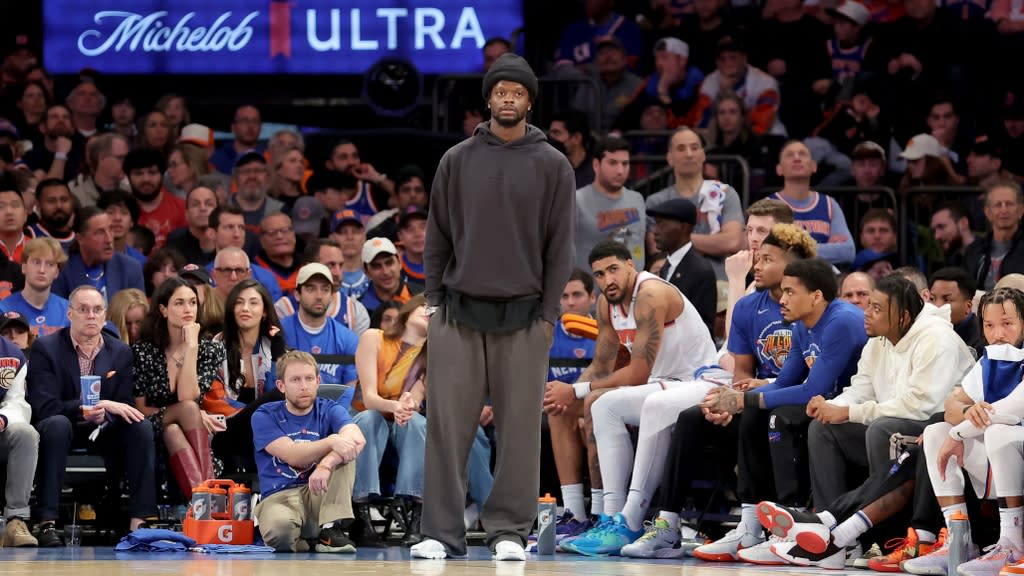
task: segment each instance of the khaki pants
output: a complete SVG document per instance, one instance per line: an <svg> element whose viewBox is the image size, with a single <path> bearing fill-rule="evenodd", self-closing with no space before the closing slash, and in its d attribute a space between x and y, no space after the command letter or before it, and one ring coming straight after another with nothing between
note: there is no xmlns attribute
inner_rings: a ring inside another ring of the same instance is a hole
<svg viewBox="0 0 1024 576"><path fill-rule="evenodd" d="M265 544L280 552L298 552L309 551L304 540L318 537L322 524L339 520L354 518L351 502L356 466L354 461L334 468L325 493L314 496L306 485L287 489L273 494L259 502L254 510Z"/></svg>

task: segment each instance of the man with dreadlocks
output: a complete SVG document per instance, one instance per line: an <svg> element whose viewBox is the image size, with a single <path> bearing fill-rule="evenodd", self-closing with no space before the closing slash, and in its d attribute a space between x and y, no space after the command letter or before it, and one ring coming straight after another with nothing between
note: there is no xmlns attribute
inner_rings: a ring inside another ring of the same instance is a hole
<svg viewBox="0 0 1024 576"><path fill-rule="evenodd" d="M914 437L923 431L930 416L940 410L946 397L975 363L971 351L956 334L950 319L950 309L924 302L917 287L910 280L894 275L882 279L871 293L865 316L865 329L869 338L849 387L831 401L817 395L807 404L807 414L817 420L810 425L809 440L812 491L816 508L822 509L848 490L845 471L852 465L869 468L869 474L890 468L889 450L890 438L896 432Z"/></svg>
<svg viewBox="0 0 1024 576"><path fill-rule="evenodd" d="M816 395L807 405L807 415L815 419L808 432L812 489L816 510L833 512L824 518L764 502L758 505L758 519L778 537L786 537L794 519L809 522L814 527L802 533L820 537L793 547L776 543L771 550L779 557L803 565L842 569L846 559L846 548L856 545L858 536L902 506L893 502L907 503L913 491L912 477L886 483L892 469L889 439L895 432L910 436L919 435L952 389L972 369L974 355L953 330L949 309L923 302L916 285L897 274L882 279L871 293L863 321L869 340L862 350L857 372L843 392L831 400ZM870 481L837 504L848 491L845 480L849 466L868 467ZM861 503L867 503L864 486L881 486L892 501L858 514ZM836 517L845 521L836 526Z"/></svg>

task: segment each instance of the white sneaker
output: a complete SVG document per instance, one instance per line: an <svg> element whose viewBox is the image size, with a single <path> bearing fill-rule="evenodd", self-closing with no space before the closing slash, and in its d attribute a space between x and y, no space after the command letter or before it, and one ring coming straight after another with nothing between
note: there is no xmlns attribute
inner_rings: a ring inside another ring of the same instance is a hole
<svg viewBox="0 0 1024 576"><path fill-rule="evenodd" d="M509 540L502 540L496 544L493 558L497 561L525 561L525 551L522 545Z"/></svg>
<svg viewBox="0 0 1024 576"><path fill-rule="evenodd" d="M764 542L763 536L751 534L739 527L731 530L724 536L715 542L703 545L693 550L692 555L697 558L707 561L736 561L738 558L737 554L740 549L750 548Z"/></svg>
<svg viewBox="0 0 1024 576"><path fill-rule="evenodd" d="M1015 563L1022 558L1022 553L1007 541L1002 540L987 548L985 554L973 560L963 563L958 567L957 572L960 576L997 576L1004 566Z"/></svg>
<svg viewBox="0 0 1024 576"><path fill-rule="evenodd" d="M645 533L635 541L623 547L619 553L623 556L637 558L681 558L685 553L680 547L680 533L662 518L658 517L654 522L644 522Z"/></svg>
<svg viewBox="0 0 1024 576"><path fill-rule="evenodd" d="M834 543L830 543L826 550L821 553L812 553L802 548L795 542L783 542L772 545L771 549L773 553L786 562L799 566L813 566L831 570L844 570L847 556L847 548L837 547Z"/></svg>
<svg viewBox="0 0 1024 576"><path fill-rule="evenodd" d="M946 576L948 571L949 550L948 537L941 547L935 549L931 552L927 554L900 562L900 569L905 572L922 576ZM968 546L967 559L972 559L978 557L979 550L976 544L972 543Z"/></svg>
<svg viewBox="0 0 1024 576"><path fill-rule="evenodd" d="M750 563L760 565L786 565L786 562L772 552L771 547L776 544L794 541L790 539L781 538L772 534L766 541L754 546L738 550L737 555L740 560Z"/></svg>
<svg viewBox="0 0 1024 576"><path fill-rule="evenodd" d="M446 559L448 555L444 545L433 539L428 538L410 548L410 557L432 560Z"/></svg>

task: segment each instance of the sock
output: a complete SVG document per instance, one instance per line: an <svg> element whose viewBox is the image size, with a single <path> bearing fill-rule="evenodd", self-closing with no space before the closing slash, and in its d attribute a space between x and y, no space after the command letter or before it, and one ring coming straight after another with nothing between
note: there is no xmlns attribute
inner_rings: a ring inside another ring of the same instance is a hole
<svg viewBox="0 0 1024 576"><path fill-rule="evenodd" d="M741 519L738 527L742 528L747 533L753 535L762 535L763 529L757 516L756 505L743 503L741 509Z"/></svg>
<svg viewBox="0 0 1024 576"><path fill-rule="evenodd" d="M672 529L678 529L679 525L679 515L673 512L659 511L658 517L666 521Z"/></svg>
<svg viewBox="0 0 1024 576"><path fill-rule="evenodd" d="M834 516L834 515L827 511L816 513L822 524L829 527L831 529L837 527L837 521Z"/></svg>
<svg viewBox="0 0 1024 576"><path fill-rule="evenodd" d="M934 533L926 530L920 529L915 529L918 539L919 543L935 543L937 539L937 535Z"/></svg>
<svg viewBox="0 0 1024 576"><path fill-rule="evenodd" d="M832 537L835 544L841 548L852 545L857 541L858 537L872 527L872 521L861 511L858 512L840 524L832 530Z"/></svg>
<svg viewBox="0 0 1024 576"><path fill-rule="evenodd" d="M645 511L636 502L640 499L635 497L631 500L628 498L621 512L629 529L635 531L640 530L643 526Z"/></svg>
<svg viewBox="0 0 1024 576"><path fill-rule="evenodd" d="M604 512L603 489L595 489L591 488L591 510L590 512L592 516L598 516Z"/></svg>
<svg viewBox="0 0 1024 576"><path fill-rule="evenodd" d="M583 487L582 482L577 484L563 485L561 487L562 498L565 510L572 512L574 518L579 521L586 521L586 510L584 502Z"/></svg>
<svg viewBox="0 0 1024 576"><path fill-rule="evenodd" d="M1019 507L1013 508L999 508L1000 524L1000 540L1006 540L1012 543L1016 548L1018 552L1024 551L1024 537L1021 528L1024 523L1024 508Z"/></svg>

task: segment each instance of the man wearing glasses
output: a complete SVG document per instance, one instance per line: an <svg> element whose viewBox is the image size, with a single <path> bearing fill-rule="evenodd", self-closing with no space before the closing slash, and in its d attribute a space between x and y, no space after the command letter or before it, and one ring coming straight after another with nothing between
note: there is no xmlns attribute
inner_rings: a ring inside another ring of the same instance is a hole
<svg viewBox="0 0 1024 576"><path fill-rule="evenodd" d="M284 206L281 202L267 195L269 184L269 172L266 161L262 153L253 150L243 154L238 160L233 171L234 182L237 192L231 197L230 202L242 209L247 230L259 235L261 222L266 216L281 212Z"/></svg>
<svg viewBox="0 0 1024 576"><path fill-rule="evenodd" d="M134 406L132 372L133 356L129 346L102 330L105 323L106 306L103 295L94 286L78 286L70 295L68 317L71 325L35 342L31 350L28 374L27 399L32 409L32 422L39 434L39 454L37 468L37 516L40 520L39 546L63 546L61 534L57 529L58 506L69 450L73 447L84 447L101 454L108 470L126 470L129 486L131 513L130 529L134 530L156 514L156 501L154 471L155 446L152 427ZM83 402L80 376L97 375L99 399L92 407Z"/></svg>
<svg viewBox="0 0 1024 576"><path fill-rule="evenodd" d="M241 208L231 205L221 205L210 214L208 233L213 233L216 252L215 260L207 265L207 271L213 279L218 290L225 298L237 282L250 276L266 286L275 302L283 296L272 273L261 266L251 264L249 254L256 254L259 248L255 236L247 232Z"/></svg>
<svg viewBox="0 0 1024 576"><path fill-rule="evenodd" d="M296 276L302 259L296 252L297 241L291 218L277 211L264 217L261 223L260 240L262 249L255 259L256 263L270 271L281 291L286 294L294 292L296 285Z"/></svg>

